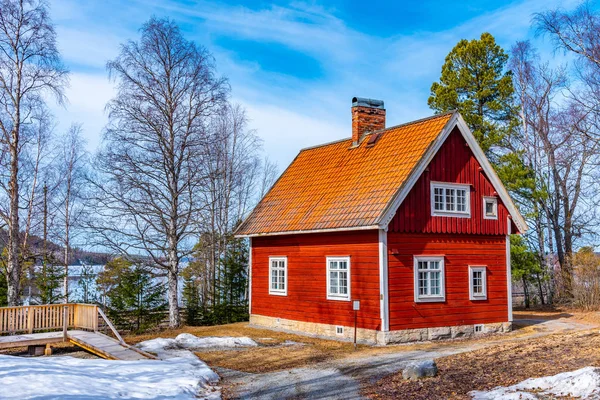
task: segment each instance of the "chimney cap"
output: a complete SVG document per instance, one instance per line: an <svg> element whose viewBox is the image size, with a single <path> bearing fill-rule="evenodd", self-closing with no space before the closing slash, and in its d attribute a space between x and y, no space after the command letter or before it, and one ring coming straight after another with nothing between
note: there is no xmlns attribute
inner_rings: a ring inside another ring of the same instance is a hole
<svg viewBox="0 0 600 400"><path fill-rule="evenodd" d="M366 98L354 97L352 99L352 107L357 107L359 106L373 108L384 109L384 101L380 100Z"/></svg>

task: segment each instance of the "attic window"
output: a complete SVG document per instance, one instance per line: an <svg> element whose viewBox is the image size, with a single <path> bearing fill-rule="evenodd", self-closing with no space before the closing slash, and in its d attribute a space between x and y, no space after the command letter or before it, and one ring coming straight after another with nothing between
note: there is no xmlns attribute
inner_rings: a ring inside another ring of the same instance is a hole
<svg viewBox="0 0 600 400"><path fill-rule="evenodd" d="M466 185L447 183L431 183L431 210L433 216L445 216L466 217L470 217L470 186Z"/></svg>
<svg viewBox="0 0 600 400"><path fill-rule="evenodd" d="M496 219L498 218L497 211L497 198L495 197L484 197L484 216L483 214L484 219Z"/></svg>

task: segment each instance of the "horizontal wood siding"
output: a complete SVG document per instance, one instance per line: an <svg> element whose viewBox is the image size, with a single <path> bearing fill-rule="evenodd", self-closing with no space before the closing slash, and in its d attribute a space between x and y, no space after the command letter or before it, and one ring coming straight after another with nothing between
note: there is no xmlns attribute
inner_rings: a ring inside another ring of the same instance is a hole
<svg viewBox="0 0 600 400"><path fill-rule="evenodd" d="M349 232L258 237L252 238L252 314L309 322L348 326L354 326L354 317L351 301L327 300L326 256L351 256L351 297L361 301L361 309L358 314L358 327L369 329L380 329L379 298L379 267L378 232L374 230ZM269 295L269 256L286 256L288 261L288 283L287 296Z"/></svg>
<svg viewBox="0 0 600 400"><path fill-rule="evenodd" d="M389 284L390 306L390 330L462 325L481 323L506 322L508 319L505 236L420 234L402 234L389 232L388 236ZM446 301L431 303L414 303L414 280L413 259L414 255L444 255L445 264ZM487 266L487 300L469 301L469 281L468 270L469 266Z"/></svg>
<svg viewBox="0 0 600 400"><path fill-rule="evenodd" d="M388 227L391 232L428 233L445 233L505 235L507 230L507 223L508 211L498 196L489 180L459 131L455 129L449 136L402 204ZM470 201L471 209L471 218L431 216L431 195L430 185L431 181L467 184L471 185ZM483 219L483 196L496 196L498 201L498 220Z"/></svg>

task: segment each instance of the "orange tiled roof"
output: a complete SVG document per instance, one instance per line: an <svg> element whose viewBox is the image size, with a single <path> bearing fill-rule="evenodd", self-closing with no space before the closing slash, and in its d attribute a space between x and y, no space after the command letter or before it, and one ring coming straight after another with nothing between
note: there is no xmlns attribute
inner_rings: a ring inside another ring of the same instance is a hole
<svg viewBox="0 0 600 400"><path fill-rule="evenodd" d="M453 114L444 114L383 130L374 146L368 146L370 133L356 148L350 148L353 140L349 139L302 150L237 231L236 235L248 235L344 228L356 228L376 225L395 194L409 176L430 145L442 131Z"/></svg>

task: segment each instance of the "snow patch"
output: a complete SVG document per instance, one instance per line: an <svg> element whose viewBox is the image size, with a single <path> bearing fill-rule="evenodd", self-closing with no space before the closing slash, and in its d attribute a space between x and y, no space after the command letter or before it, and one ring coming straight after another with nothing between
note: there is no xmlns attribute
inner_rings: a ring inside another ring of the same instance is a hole
<svg viewBox="0 0 600 400"><path fill-rule="evenodd" d="M179 335L174 339L159 338L146 341L136 344L140 349L160 355L167 351L167 352L179 349L196 349L219 348L256 347L257 343L253 340L247 337L198 337L188 333L184 333Z"/></svg>
<svg viewBox="0 0 600 400"><path fill-rule="evenodd" d="M257 347L257 343L249 337L197 337L191 334L184 333L177 336L175 340L182 348L211 348L213 347L218 348L253 347Z"/></svg>
<svg viewBox="0 0 600 400"><path fill-rule="evenodd" d="M600 398L600 370L594 367L587 367L578 370L540 378L532 378L515 385L507 387L498 387L488 391L474 391L470 392L473 400L535 400L552 396L567 396L585 399L596 399Z"/></svg>
<svg viewBox="0 0 600 400"><path fill-rule="evenodd" d="M221 398L218 388L211 387L218 382L219 378L206 364L196 358L171 358L166 360L114 361L99 359L80 359L69 357L54 357L28 358L0 355L0 399L30 399L43 400L73 398L95 398L100 399L117 398L190 400L200 398L213 400Z"/></svg>

